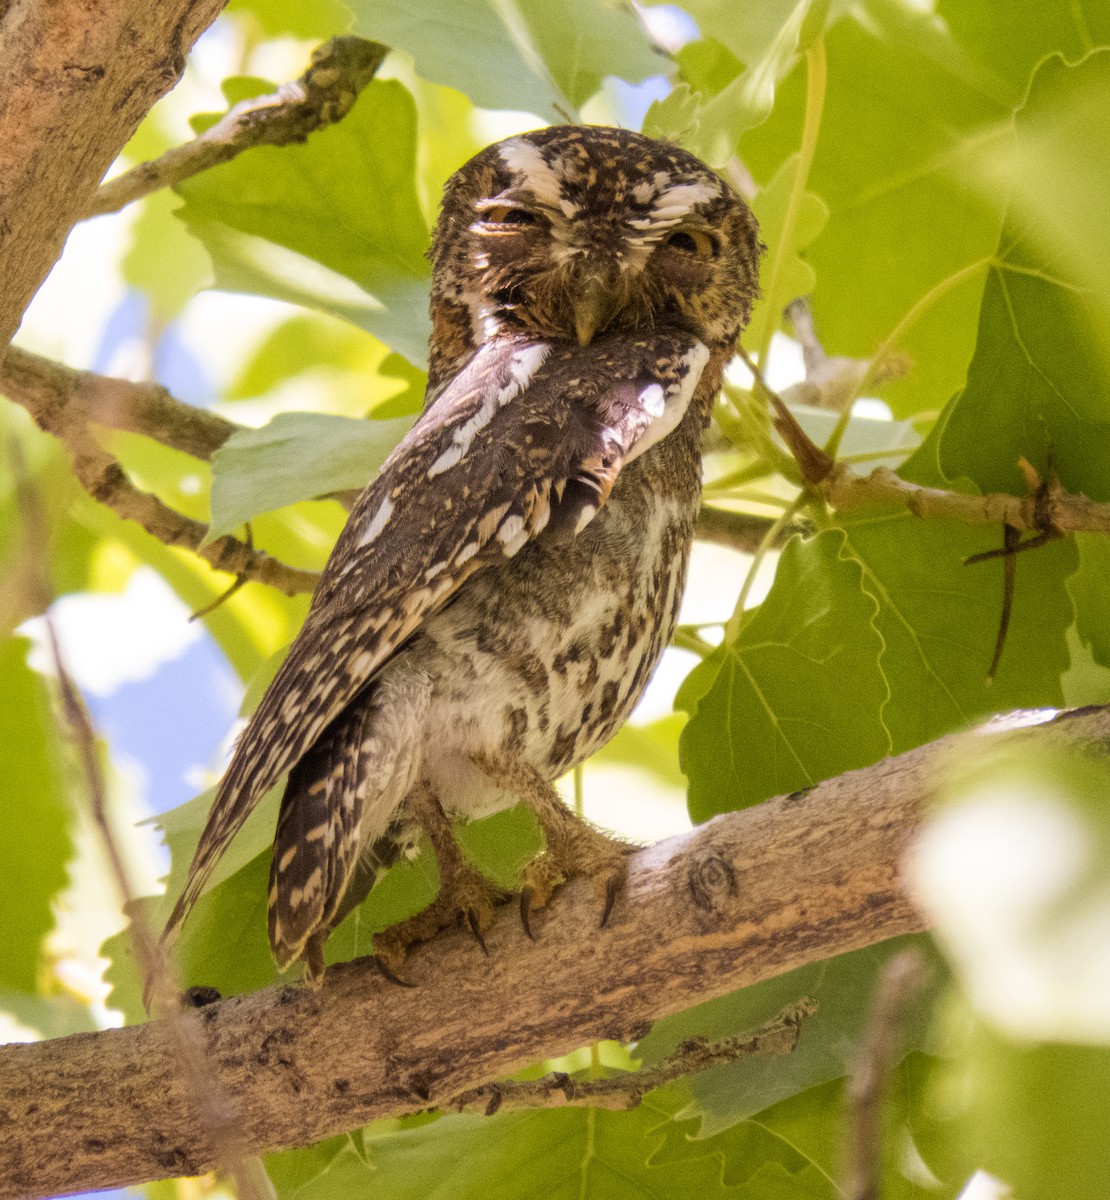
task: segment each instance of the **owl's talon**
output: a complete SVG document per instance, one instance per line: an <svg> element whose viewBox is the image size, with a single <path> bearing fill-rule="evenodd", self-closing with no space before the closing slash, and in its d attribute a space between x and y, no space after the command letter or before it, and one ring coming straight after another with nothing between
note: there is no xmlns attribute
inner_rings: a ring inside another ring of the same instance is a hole
<svg viewBox="0 0 1110 1200"><path fill-rule="evenodd" d="M532 887L525 885L520 894L520 917L522 928L529 939L535 943L536 937L531 927L530 918L533 894Z"/></svg>
<svg viewBox="0 0 1110 1200"><path fill-rule="evenodd" d="M416 988L418 985L411 981L404 979L393 970L387 961L387 953L379 952L372 955L375 964L383 978L397 986L408 989Z"/></svg>
<svg viewBox="0 0 1110 1200"><path fill-rule="evenodd" d="M489 951L484 938L479 915L472 909L468 909L465 915L470 930L486 957L489 957Z"/></svg>
<svg viewBox="0 0 1110 1200"><path fill-rule="evenodd" d="M623 877L611 876L605 880L605 900L599 928L605 928L611 916L615 902L623 888L625 881Z"/></svg>

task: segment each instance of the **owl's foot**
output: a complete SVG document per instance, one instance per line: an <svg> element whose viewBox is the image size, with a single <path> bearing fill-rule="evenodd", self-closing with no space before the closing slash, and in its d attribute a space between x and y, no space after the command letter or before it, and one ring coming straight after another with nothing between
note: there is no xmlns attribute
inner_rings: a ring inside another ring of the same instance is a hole
<svg viewBox="0 0 1110 1200"><path fill-rule="evenodd" d="M615 903L626 882L628 856L638 848L598 829L569 810L554 787L531 768L522 763L476 757L474 762L496 783L530 805L545 835L546 849L525 871L520 900L521 921L527 936L532 937L531 915L546 905L560 885L572 878L583 877L593 880L601 909L600 926L607 924Z"/></svg>
<svg viewBox="0 0 1110 1200"><path fill-rule="evenodd" d="M593 883L601 910L600 926L605 927L615 903L626 882L628 858L636 847L601 831L567 811L560 801L561 814L537 813L547 841L546 849L525 871L520 900L521 923L527 935L534 939L531 918L533 913L547 904L559 886L571 878L582 877L590 879Z"/></svg>
<svg viewBox="0 0 1110 1200"><path fill-rule="evenodd" d="M472 867L461 862L448 873L441 867L441 885L437 897L429 906L405 921L374 936L374 951L380 967L388 979L406 985L401 973L409 951L413 946L430 940L444 929L454 926L462 926L469 929L484 952L488 954L483 935L491 922L496 908L507 901L509 894Z"/></svg>
<svg viewBox="0 0 1110 1200"><path fill-rule="evenodd" d="M437 898L427 907L407 920L374 937L375 955L384 974L400 984L405 982L399 973L412 946L432 939L442 930L455 924L469 928L483 951L488 954L483 935L491 921L496 907L506 902L508 894L465 861L456 841L453 828L437 798L428 789L420 789L411 798L414 813L427 834L436 856L440 877L440 886Z"/></svg>

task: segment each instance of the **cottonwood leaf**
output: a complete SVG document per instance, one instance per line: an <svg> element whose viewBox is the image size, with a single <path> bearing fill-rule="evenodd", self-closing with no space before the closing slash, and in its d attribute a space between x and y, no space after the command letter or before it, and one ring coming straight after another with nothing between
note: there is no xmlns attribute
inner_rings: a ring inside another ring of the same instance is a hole
<svg viewBox="0 0 1110 1200"><path fill-rule="evenodd" d="M700 1036L714 1042L755 1030L791 1004L807 996L816 1001L816 1011L802 1022L798 1044L787 1058L753 1057L709 1069L690 1080L692 1103L681 1115L700 1115L699 1137L708 1137L786 1099L848 1073L852 1053L866 1027L875 985L887 961L911 945L925 955L934 975L928 992L920 998L906 1024L907 1050L923 1045L943 969L930 941L923 934L891 940L806 966L660 1020L635 1051L647 1067L665 1060L687 1039Z"/></svg>
<svg viewBox="0 0 1110 1200"><path fill-rule="evenodd" d="M35 994L40 971L41 942L54 923L51 900L66 884L66 863L71 853L70 816L49 700L42 679L25 664L30 642L24 638L13 638L0 642L0 744L3 748L4 831L0 848L0 988Z"/></svg>
<svg viewBox="0 0 1110 1200"><path fill-rule="evenodd" d="M889 737L879 714L887 698L887 685L878 665L883 643L874 626L875 602L863 587L860 566L844 554L845 538L840 531L829 531L807 541L796 537L783 551L772 590L763 604L748 617L735 641L723 645L690 673L677 703L692 713L680 741L680 763L690 782L689 805L692 818L698 821L813 784L851 768L867 765L889 751Z"/></svg>
<svg viewBox="0 0 1110 1200"><path fill-rule="evenodd" d="M423 255L430 239L415 190L416 122L413 98L399 82L374 80L366 87L348 115L338 123L315 132L302 144L279 147L258 146L185 182L176 189L186 202L176 213L209 249L218 286L234 291L249 291L315 307L359 324L419 366L425 359L429 325L426 311L429 269Z"/></svg>
<svg viewBox="0 0 1110 1200"><path fill-rule="evenodd" d="M320 413L295 412L278 414L263 428L237 431L214 455L212 464L211 523L206 540L211 541L231 531L260 513L339 490L365 487L412 424L412 419L364 420Z"/></svg>
<svg viewBox="0 0 1110 1200"><path fill-rule="evenodd" d="M1110 169L1110 124L1088 117L1110 105L1110 51L1092 53L1075 67L1051 57L1035 73L1027 101L1015 117L1016 145L995 156L995 166L1015 188L1010 213L983 297L976 350L964 391L946 415L939 447L941 467L948 476L966 475L987 491L1025 492L1017 461L1023 456L1046 477L1055 471L1064 487L1102 501L1110 499L1110 413L1104 400L1110 376L1110 233L1105 218L1102 183Z"/></svg>
<svg viewBox="0 0 1110 1200"><path fill-rule="evenodd" d="M553 120L558 105L576 107L598 90L604 75L615 75L632 83L669 70L669 62L654 52L640 24L629 11L592 0L440 0L435 6L414 6L399 0L350 0L356 15L354 31L411 54L418 73L428 80L459 89L480 107L531 111Z"/></svg>

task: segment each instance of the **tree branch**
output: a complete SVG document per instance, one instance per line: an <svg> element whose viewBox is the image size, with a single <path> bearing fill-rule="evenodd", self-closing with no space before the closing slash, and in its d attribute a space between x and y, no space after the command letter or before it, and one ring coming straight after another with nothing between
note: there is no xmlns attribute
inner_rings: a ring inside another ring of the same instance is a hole
<svg viewBox="0 0 1110 1200"><path fill-rule="evenodd" d="M69 367L14 346L0 365L0 393L30 409L34 396L53 394L68 411L80 414L74 418L141 434L166 446L207 462L231 435L244 427L216 414L175 399L168 390L156 383L129 381Z"/></svg>
<svg viewBox="0 0 1110 1200"><path fill-rule="evenodd" d="M156 160L143 163L101 185L84 215L90 217L114 211L162 187L173 186L201 172L233 158L246 149L262 145L278 146L304 141L311 132L339 121L348 113L377 70L390 48L358 37L334 37L312 52L310 65L298 81L281 86L276 92L241 102L196 139L168 151Z"/></svg>
<svg viewBox="0 0 1110 1200"><path fill-rule="evenodd" d="M405 968L413 990L385 982L369 959L333 968L319 992L288 984L229 999L185 1015L201 1027L214 1077L239 1103L245 1137L253 1150L308 1144L379 1117L437 1106L541 1058L557 1056L597 1039L636 1040L658 1018L794 968L923 927L900 886L899 863L949 753L982 730L948 738L789 796L725 816L638 853L631 861L628 887L605 930L597 929L597 901L589 881L572 882L543 915L536 943L523 936L516 913L504 909L486 935L489 958L460 930L415 951ZM0 1104L6 1135L0 1142L0 1198L114 1186L208 1170L215 1150L195 1124L164 1024L152 1024L0 1049ZM1048 724L992 735L1103 752L1110 734L1110 706L1065 713Z"/></svg>
<svg viewBox="0 0 1110 1200"><path fill-rule="evenodd" d="M807 996L783 1010L772 1021L749 1034L713 1043L698 1037L680 1045L674 1054L656 1065L640 1071L622 1071L600 1078L579 1078L557 1071L534 1080L508 1080L491 1083L463 1092L438 1107L451 1112L479 1111L485 1115L524 1109L574 1106L603 1108L618 1111L636 1108L647 1093L678 1079L746 1057L788 1055L795 1050L804 1020L817 1011L817 1003Z"/></svg>
<svg viewBox="0 0 1110 1200"><path fill-rule="evenodd" d="M906 481L888 468L879 468L866 476L855 475L845 464L839 464L821 486L821 491L836 510L843 512L887 504L902 507L919 518L951 520L962 524L1008 526L1023 532L1065 534L1083 531L1110 534L1110 504L1094 502L1085 496L1068 493L1056 483L1041 483L1031 495L1023 498L1002 493L968 494L923 486Z"/></svg>
<svg viewBox="0 0 1110 1200"><path fill-rule="evenodd" d="M314 590L318 574L292 567L228 535L202 546L208 527L171 509L153 495L136 488L115 458L99 445L88 428L88 398L90 373L73 371L14 349L2 366L0 385L8 397L26 407L40 427L58 437L70 452L76 476L89 494L125 519L131 519L167 545L190 549L217 569L264 583L290 595ZM94 391L100 390L98 413L114 418L106 423L130 429L129 403L117 403L123 398L135 400L133 411L143 412L143 420L165 434L158 439L175 446L178 434L166 431L169 404L190 415L178 427L181 437L194 442L214 433L216 418L199 419L195 410L157 394L161 389L102 378Z"/></svg>
<svg viewBox="0 0 1110 1200"><path fill-rule="evenodd" d="M166 0L153 6L145 0L100 0L94 4L68 4L35 0L14 0L0 7L0 223L0 354L2 358L26 307L59 256L71 227L85 213L98 183L153 104L178 81L191 45L222 9L226 0Z"/></svg>

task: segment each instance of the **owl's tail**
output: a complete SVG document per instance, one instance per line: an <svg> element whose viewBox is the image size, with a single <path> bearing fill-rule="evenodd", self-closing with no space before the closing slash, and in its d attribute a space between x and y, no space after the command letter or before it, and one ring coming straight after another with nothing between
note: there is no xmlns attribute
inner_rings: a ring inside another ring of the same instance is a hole
<svg viewBox="0 0 1110 1200"><path fill-rule="evenodd" d="M387 678L381 679L340 714L290 772L275 835L268 900L269 937L274 956L281 970L303 957L310 979L323 974L322 950L328 933L366 894L399 853L410 834L403 810L405 797L416 782L418 731L427 707L428 689L426 678Z"/></svg>

